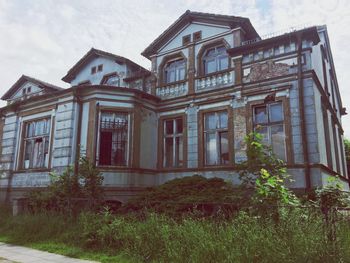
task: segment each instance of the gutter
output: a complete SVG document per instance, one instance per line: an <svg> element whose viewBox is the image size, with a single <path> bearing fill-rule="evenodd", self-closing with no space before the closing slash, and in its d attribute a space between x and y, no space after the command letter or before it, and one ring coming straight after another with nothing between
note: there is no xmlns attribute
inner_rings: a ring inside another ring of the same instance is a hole
<svg viewBox="0 0 350 263"><path fill-rule="evenodd" d="M305 121L304 100L304 88L302 76L302 63L301 59L302 55L302 36L303 32L299 32L299 34L297 34L297 58L298 70L297 74L298 76L299 108L300 118L300 122L302 141L304 159L305 175L305 189L306 193L310 192L311 188L310 165L308 150L308 142L307 138Z"/></svg>

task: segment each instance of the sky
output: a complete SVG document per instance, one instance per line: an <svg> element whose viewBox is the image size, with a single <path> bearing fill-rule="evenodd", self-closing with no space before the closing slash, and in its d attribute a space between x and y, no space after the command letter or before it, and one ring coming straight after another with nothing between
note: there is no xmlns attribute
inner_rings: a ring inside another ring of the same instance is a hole
<svg viewBox="0 0 350 263"><path fill-rule="evenodd" d="M4 94L18 79L23 74L31 76L65 88L70 85L60 80L66 73L89 49L93 47L124 56L149 69L150 61L140 55L142 51L186 10L240 16L249 18L251 22L261 36L274 32L287 31L292 27L299 27L315 25L327 25L343 106L348 109L349 115L343 117L342 121L346 137L350 139L350 80L347 76L350 58L348 47L350 42L350 30L346 27L350 25L350 1L346 0L222 0L166 0L162 1L150 0L39 0L0 0L0 94ZM0 106L4 106L6 102L0 101Z"/></svg>

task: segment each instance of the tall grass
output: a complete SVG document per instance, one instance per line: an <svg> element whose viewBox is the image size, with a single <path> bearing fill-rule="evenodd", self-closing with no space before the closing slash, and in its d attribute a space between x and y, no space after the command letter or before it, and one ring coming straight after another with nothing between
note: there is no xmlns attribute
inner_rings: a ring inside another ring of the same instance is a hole
<svg viewBox="0 0 350 263"><path fill-rule="evenodd" d="M52 214L28 215L13 217L6 215L0 217L0 237L7 237L7 241L24 244L29 244L41 241L41 246L45 246L45 242L51 244L63 243L76 249L86 251L104 251L107 256L93 259L108 262L121 262L125 259L134 262L300 262L350 262L350 223L344 219L337 224L337 242L328 241L322 216L313 212L308 213L295 209L284 213L278 223L268 219L264 219L245 213L240 213L232 219L196 219L188 217L181 220L175 220L162 215L149 214L143 219L137 219L133 217L113 216L107 212L99 215L86 213L74 219ZM129 255L122 259L118 257L113 259L112 255L121 255ZM73 250L69 252L73 254L78 252ZM68 246L65 251L67 255Z"/></svg>

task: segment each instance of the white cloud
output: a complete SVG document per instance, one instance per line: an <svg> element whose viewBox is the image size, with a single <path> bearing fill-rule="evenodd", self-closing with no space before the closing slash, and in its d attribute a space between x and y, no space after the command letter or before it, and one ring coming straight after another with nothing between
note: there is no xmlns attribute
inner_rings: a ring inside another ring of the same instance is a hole
<svg viewBox="0 0 350 263"><path fill-rule="evenodd" d="M346 29L350 22L350 3L346 0L320 1L312 0L308 1L296 0L272 0L268 1L260 0L223 0L219 2L210 0L185 0L171 1L145 0L141 1L131 0L127 1L115 0L64 0L60 1L50 0L0 0L0 76L1 82L0 91L1 95L18 79L21 74L27 74L64 87L68 86L59 79L93 46L101 49L125 56L146 67L150 68L150 62L139 54L187 9L194 11L232 15L248 17L261 35L289 28L296 25L308 24L327 24L339 83L344 106L350 110L350 90L346 88L350 83L347 77L347 65L350 58L347 46L350 40L350 31ZM345 117L343 121L346 134L350 138L350 117Z"/></svg>

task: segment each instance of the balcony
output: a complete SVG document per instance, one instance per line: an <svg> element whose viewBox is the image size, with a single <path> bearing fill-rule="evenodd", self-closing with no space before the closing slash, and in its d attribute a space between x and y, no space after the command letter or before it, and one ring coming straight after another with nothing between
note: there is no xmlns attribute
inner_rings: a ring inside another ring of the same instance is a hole
<svg viewBox="0 0 350 263"><path fill-rule="evenodd" d="M163 99L168 99L186 95L188 92L188 82L186 81L182 81L178 82L170 83L164 86L156 88L156 94L157 96L162 98Z"/></svg>
<svg viewBox="0 0 350 263"><path fill-rule="evenodd" d="M198 92L200 92L213 89L218 88L229 86L234 84L235 82L235 74L234 69L230 69L229 71L223 71L212 73L202 77L197 77L196 80L195 85L197 93Z"/></svg>

